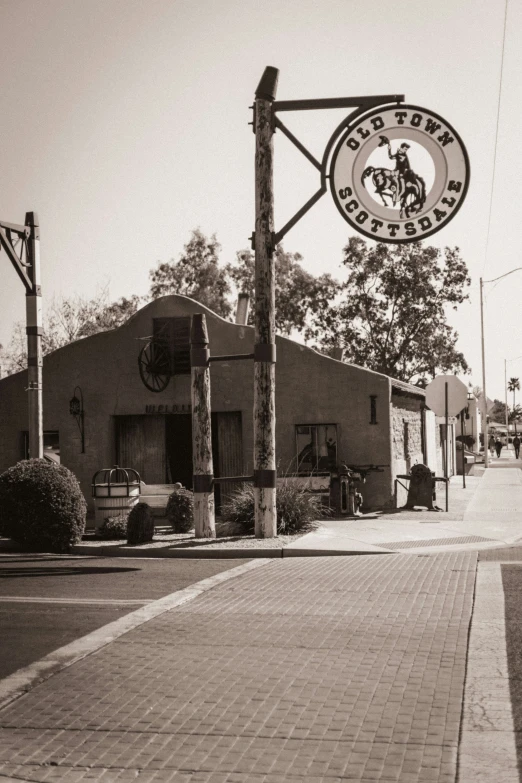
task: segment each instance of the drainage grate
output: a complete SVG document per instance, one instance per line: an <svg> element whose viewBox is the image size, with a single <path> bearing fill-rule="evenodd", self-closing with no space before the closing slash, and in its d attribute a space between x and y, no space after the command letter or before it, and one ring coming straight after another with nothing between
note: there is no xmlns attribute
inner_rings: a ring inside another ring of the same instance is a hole
<svg viewBox="0 0 522 783"><path fill-rule="evenodd" d="M385 543L381 542L378 543L374 542L374 545L384 548L391 549L417 548L426 547L459 544L482 543L496 540L477 536L460 536L462 537L447 538L400 541L390 542Z"/></svg>

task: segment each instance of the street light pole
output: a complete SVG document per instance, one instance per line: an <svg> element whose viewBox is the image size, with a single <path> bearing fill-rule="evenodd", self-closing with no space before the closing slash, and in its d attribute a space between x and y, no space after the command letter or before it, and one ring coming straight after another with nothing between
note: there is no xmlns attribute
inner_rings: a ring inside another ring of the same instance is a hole
<svg viewBox="0 0 522 783"><path fill-rule="evenodd" d="M480 303L481 325L482 366L483 394L484 400L484 404L483 408L484 412L482 425L484 442L485 465L486 469L489 465L489 458L487 446L488 433L487 416L486 372L485 365L485 349L484 326L483 289L484 284L495 282L517 271L522 271L522 266L508 271L508 272L493 279L484 281L481 276L480 281ZM507 411L507 394L506 396L506 413Z"/></svg>
<svg viewBox="0 0 522 783"><path fill-rule="evenodd" d="M507 359L504 360L505 366L505 413L506 435L506 449L509 450L509 439L508 418L507 395Z"/></svg>

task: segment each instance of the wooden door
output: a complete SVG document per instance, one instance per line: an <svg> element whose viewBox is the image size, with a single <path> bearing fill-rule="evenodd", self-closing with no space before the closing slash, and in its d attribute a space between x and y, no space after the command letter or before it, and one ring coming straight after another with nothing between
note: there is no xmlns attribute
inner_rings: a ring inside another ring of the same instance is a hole
<svg viewBox="0 0 522 783"><path fill-rule="evenodd" d="M133 416L117 416L117 461L120 466L125 468L129 467L138 471L142 480L148 484L165 483L166 479L165 436L165 417L161 415L137 415Z"/></svg>
<svg viewBox="0 0 522 783"><path fill-rule="evenodd" d="M242 435L241 411L235 412L219 412L214 416L217 424L217 463L214 467L216 476L234 476L243 474ZM234 492L241 488L243 484L234 482L220 485L220 504L226 502Z"/></svg>

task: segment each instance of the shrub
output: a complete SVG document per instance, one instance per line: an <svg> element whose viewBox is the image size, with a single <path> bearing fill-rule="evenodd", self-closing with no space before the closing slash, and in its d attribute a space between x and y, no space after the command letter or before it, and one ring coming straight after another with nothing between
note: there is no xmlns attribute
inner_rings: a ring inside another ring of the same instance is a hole
<svg viewBox="0 0 522 783"><path fill-rule="evenodd" d="M193 493L185 489L176 489L169 497L166 509L166 515L173 529L173 533L187 533L194 527L193 514Z"/></svg>
<svg viewBox="0 0 522 783"><path fill-rule="evenodd" d="M154 519L151 507L146 503L140 502L133 507L129 514L127 522L127 543L130 545L136 545L149 542L153 540L154 530Z"/></svg>
<svg viewBox="0 0 522 783"><path fill-rule="evenodd" d="M125 539L127 536L127 516L112 516L104 519L103 523L97 532L97 534L100 538L109 540L112 539Z"/></svg>
<svg viewBox="0 0 522 783"><path fill-rule="evenodd" d="M457 448L463 448L458 444L464 443L467 449L472 450L475 443L475 439L470 435L458 435L456 438Z"/></svg>
<svg viewBox="0 0 522 783"><path fill-rule="evenodd" d="M0 475L0 533L33 550L60 552L66 552L80 540L85 529L87 507L78 481L72 472L64 466L41 459L22 460Z"/></svg>
<svg viewBox="0 0 522 783"><path fill-rule="evenodd" d="M277 535L288 535L308 532L316 528L316 520L323 514L320 499L316 496L311 494L302 487L292 482L286 481L278 486L276 495L277 513ZM242 489L235 493L227 503L223 504L221 511L222 517L225 521L232 523L245 535L253 534L255 528L254 489L252 485L245 485Z"/></svg>

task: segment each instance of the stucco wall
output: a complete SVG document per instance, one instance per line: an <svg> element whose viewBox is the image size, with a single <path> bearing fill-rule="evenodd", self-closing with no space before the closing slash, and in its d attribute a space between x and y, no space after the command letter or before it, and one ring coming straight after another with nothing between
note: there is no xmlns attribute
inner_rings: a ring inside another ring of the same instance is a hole
<svg viewBox="0 0 522 783"><path fill-rule="evenodd" d="M437 451L437 435L438 429L435 414L430 410L426 409L424 413L425 419L426 447L426 463L429 467L431 471L437 474L438 466L438 453L440 453L440 447Z"/></svg>
<svg viewBox="0 0 522 783"><path fill-rule="evenodd" d="M141 310L119 329L90 337L67 346L45 357L43 375L44 430L59 430L61 461L77 475L89 503L91 478L96 470L112 465L115 459L114 416L143 414L162 405L188 406L190 402L190 376L175 376L165 391L155 395L143 386L138 372L137 359L142 343L137 338L152 334L152 318L190 315L195 312L206 312L212 354L250 353L253 349L254 329L225 321L188 298L170 295L155 301ZM370 506L380 506L390 502L393 491L390 404L390 379L385 376L329 358L285 338L278 338L276 374L276 429L278 470L282 474L295 466L295 425L300 424L337 424L339 457L352 464L379 464L387 466L382 473L370 474L362 493ZM211 390L213 411L242 411L244 473L253 471L252 454L253 365L251 361L212 363ZM22 457L21 431L27 429L26 372L0 380L0 470L4 470ZM85 454L81 454L80 437L75 421L69 413L69 401L77 384L83 391L85 418ZM376 397L377 424L370 424L370 394Z"/></svg>

